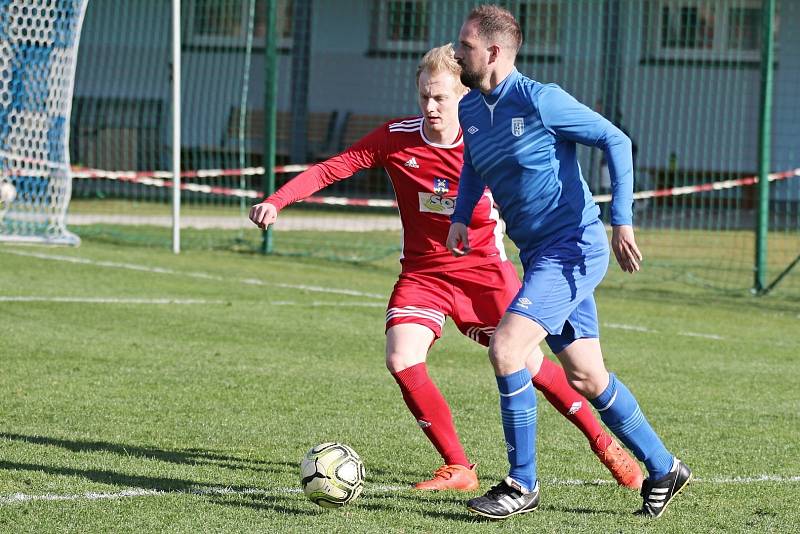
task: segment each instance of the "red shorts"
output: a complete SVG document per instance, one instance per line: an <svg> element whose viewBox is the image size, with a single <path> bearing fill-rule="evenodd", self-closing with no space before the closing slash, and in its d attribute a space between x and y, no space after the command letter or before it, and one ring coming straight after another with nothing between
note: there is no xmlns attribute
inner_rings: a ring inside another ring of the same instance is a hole
<svg viewBox="0 0 800 534"><path fill-rule="evenodd" d="M386 330L396 325L410 323L428 327L438 340L447 315L451 317L458 328L463 334L486 346L497 325L521 286L516 269L510 261L506 261L453 271L417 273L411 272L401 274L390 297L386 317Z"/></svg>

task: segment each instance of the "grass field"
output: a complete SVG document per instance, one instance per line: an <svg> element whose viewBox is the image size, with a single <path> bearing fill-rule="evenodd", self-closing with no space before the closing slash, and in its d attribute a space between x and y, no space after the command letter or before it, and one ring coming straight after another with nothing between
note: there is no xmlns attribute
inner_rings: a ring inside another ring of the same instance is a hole
<svg viewBox="0 0 800 534"><path fill-rule="evenodd" d="M707 288L717 295L720 291L741 295L747 294L754 282L755 232L749 229L731 229L711 215L692 226L683 222L682 211L678 209L669 212L662 210L663 222L637 229L637 240L645 253L648 269L642 276L614 281L627 289L659 287L674 292L696 292ZM303 256L359 262L375 262L393 268L399 252L399 219L395 210L368 210L296 205L282 211L276 226L275 251L281 255ZM132 244L169 248L171 244L171 206L138 200L73 200L70 204L69 225L84 237L113 244ZM184 248L253 251L260 250L260 236L247 219L248 203L241 207L210 203L188 203L182 207L182 244ZM797 260L800 253L800 233L796 230L773 229L767 235L766 279L768 286ZM800 267L796 267L774 289L783 297L800 298ZM735 219L742 214L727 214Z"/></svg>
<svg viewBox="0 0 800 534"><path fill-rule="evenodd" d="M539 511L499 523L480 521L465 511L463 494L420 494L405 489L440 465L438 457L410 416L383 362L384 304L398 270L393 260L358 265L308 258L264 257L248 253L191 250L175 257L165 249L124 246L87 237L76 249L0 245L0 330L4 365L0 385L4 391L0 430L0 532L485 532L521 530L547 532L792 532L800 526L800 302L791 298L731 296L704 291L701 298L660 285L630 282L614 269L597 293L607 362L628 384L668 446L692 467L697 479L657 522L631 515L640 504L638 495L614 486L581 435L540 398L538 463L544 492ZM467 452L479 465L483 490L505 475L506 463L495 383L483 349L462 337L449 323L429 358L430 371L449 400ZM360 452L368 471L365 495L344 510L320 510L299 493L299 459L313 444L333 440L345 442Z"/></svg>

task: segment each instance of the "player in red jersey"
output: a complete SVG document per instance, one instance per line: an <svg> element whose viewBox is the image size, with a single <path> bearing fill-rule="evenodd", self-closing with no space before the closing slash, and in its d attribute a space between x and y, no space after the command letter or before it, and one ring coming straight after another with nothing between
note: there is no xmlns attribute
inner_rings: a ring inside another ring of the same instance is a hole
<svg viewBox="0 0 800 534"><path fill-rule="evenodd" d="M451 44L428 51L417 68L417 82L422 116L393 120L379 127L340 154L314 166L294 178L267 199L251 208L250 219L262 229L276 221L279 210L363 169L383 167L390 178L395 191L403 228L402 269L389 301L386 317L386 365L398 384L408 408L446 463L436 471L432 479L415 484L415 489L472 491L478 488L478 478L457 436L448 404L428 374L425 361L430 347L440 336L445 319L449 315L462 333L486 346L503 313L521 286L515 267L507 260L503 244L503 225L487 190L476 206L470 226L470 255L456 259L445 246L457 192L464 147L458 119L458 104L466 91L460 80ZM540 369L531 369L532 381L554 407L578 427L590 441L591 448L620 484L636 490L642 483L640 466L604 431L591 411L590 404L569 386L563 369L545 357Z"/></svg>

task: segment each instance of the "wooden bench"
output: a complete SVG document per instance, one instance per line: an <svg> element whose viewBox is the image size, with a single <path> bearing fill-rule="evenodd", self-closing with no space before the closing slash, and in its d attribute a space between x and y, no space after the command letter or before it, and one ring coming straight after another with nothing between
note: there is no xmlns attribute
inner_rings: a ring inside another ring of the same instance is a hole
<svg viewBox="0 0 800 534"><path fill-rule="evenodd" d="M229 115L223 145L227 148L239 147L240 140L247 151L254 152L259 152L263 149L265 126L265 114L263 109L247 109L244 118L244 124L240 134L242 115L242 109L238 107L233 107ZM335 110L330 112L309 112L306 127L307 151L306 157L307 161L314 161L322 155L329 154L335 141L336 126L338 114ZM276 112L276 156L286 159L290 156L292 132L292 116L290 112Z"/></svg>

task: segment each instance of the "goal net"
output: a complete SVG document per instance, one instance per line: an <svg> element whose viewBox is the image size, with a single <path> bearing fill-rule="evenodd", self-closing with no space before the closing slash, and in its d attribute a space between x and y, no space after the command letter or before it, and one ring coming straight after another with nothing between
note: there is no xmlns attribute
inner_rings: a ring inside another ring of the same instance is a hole
<svg viewBox="0 0 800 534"><path fill-rule="evenodd" d="M78 237L66 229L65 218L71 192L71 179L68 150L69 122L79 35L87 0L13 0L0 3L0 240L60 244L79 244Z"/></svg>

